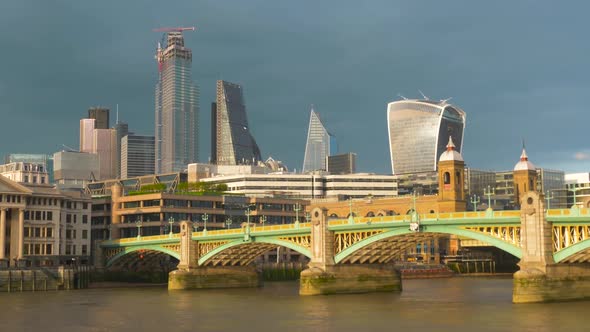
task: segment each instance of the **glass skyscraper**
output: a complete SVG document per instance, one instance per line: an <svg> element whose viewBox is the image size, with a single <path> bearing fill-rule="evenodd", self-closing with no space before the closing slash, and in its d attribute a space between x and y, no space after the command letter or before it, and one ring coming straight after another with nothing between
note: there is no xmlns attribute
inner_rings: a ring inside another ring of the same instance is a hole
<svg viewBox="0 0 590 332"><path fill-rule="evenodd" d="M197 86L193 83L191 75L192 51L184 45L183 33L175 31L165 33L165 40L158 46L156 57L159 67L159 78L155 91L155 151L156 155L155 170L157 174L174 172L184 170L188 163L198 162L198 132L199 94Z"/></svg>
<svg viewBox="0 0 590 332"><path fill-rule="evenodd" d="M307 138L305 152L304 161L302 171L304 173L319 170L327 170L326 159L329 156L337 153L337 148L335 136L328 132L328 131L323 124L318 113L312 107L311 111Z"/></svg>
<svg viewBox="0 0 590 332"><path fill-rule="evenodd" d="M440 156L445 151L450 135L456 146L456 150L461 153L466 116L464 111L444 101L420 100L400 100L388 104L387 117L392 173L397 174L428 172L434 172L437 168L437 162Z"/></svg>
<svg viewBox="0 0 590 332"><path fill-rule="evenodd" d="M212 108L212 150L212 163L224 165L254 164L261 160L261 154L258 145L249 130L245 104L243 96L243 90L241 85L236 84L225 81L217 80L217 95L216 102Z"/></svg>

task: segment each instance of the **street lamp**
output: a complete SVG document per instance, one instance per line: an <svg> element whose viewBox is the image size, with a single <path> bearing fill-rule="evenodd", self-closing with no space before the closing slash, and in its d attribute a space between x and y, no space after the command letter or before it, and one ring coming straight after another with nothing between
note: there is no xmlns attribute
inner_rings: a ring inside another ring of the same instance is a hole
<svg viewBox="0 0 590 332"><path fill-rule="evenodd" d="M308 212L306 212L305 215L305 219L307 223L309 223L311 219L311 214Z"/></svg>
<svg viewBox="0 0 590 332"><path fill-rule="evenodd" d="M208 233L207 232L207 221L209 218L208 214L206 212L203 216L202 214L202 219L204 223L203 235L204 234Z"/></svg>
<svg viewBox="0 0 590 332"><path fill-rule="evenodd" d="M488 199L488 209L491 209L491 196L494 195L495 195L495 188L491 188L489 184L487 187L487 191L485 188L484 191L484 195L486 195Z"/></svg>
<svg viewBox="0 0 590 332"><path fill-rule="evenodd" d="M229 228L227 229L231 228L232 222L232 221L231 217L228 217L225 222L226 226L226 228Z"/></svg>
<svg viewBox="0 0 590 332"><path fill-rule="evenodd" d="M173 231L173 225L175 221L174 217L171 216L168 221L168 222L170 226L169 233L169 237L172 237Z"/></svg>
<svg viewBox="0 0 590 332"><path fill-rule="evenodd" d="M137 240L140 240L141 236L141 232L142 222L140 218L138 218L135 222L137 229Z"/></svg>
<svg viewBox="0 0 590 332"><path fill-rule="evenodd" d="M579 188L573 187L571 188L573 189L567 189L567 191L569 191L573 192L573 203L572 208L578 207L577 206L577 200L576 193L578 189Z"/></svg>
<svg viewBox="0 0 590 332"><path fill-rule="evenodd" d="M261 216L260 217L260 222L262 225L263 227L266 221L267 221L267 217L263 215Z"/></svg>
<svg viewBox="0 0 590 332"><path fill-rule="evenodd" d="M473 204L473 211L477 211L477 203L478 205L481 201L480 198L476 195L475 194L471 197L473 198L469 201Z"/></svg>
<svg viewBox="0 0 590 332"><path fill-rule="evenodd" d="M249 241L250 239L250 216L251 214L250 205L248 205L245 212L247 217L247 222L245 230L244 239L244 241Z"/></svg>
<svg viewBox="0 0 590 332"><path fill-rule="evenodd" d="M548 191L545 193L547 193L545 198L547 202L547 210L551 209L550 208L550 203L553 198L555 198L553 194L550 190L546 190Z"/></svg>
<svg viewBox="0 0 590 332"><path fill-rule="evenodd" d="M108 239L111 240L112 240L112 224L108 224L107 229L108 227Z"/></svg>
<svg viewBox="0 0 590 332"><path fill-rule="evenodd" d="M297 227L299 226L299 222L298 215L299 211L301 211L301 205L298 203L294 205L294 211L296 212L296 216L295 225Z"/></svg>

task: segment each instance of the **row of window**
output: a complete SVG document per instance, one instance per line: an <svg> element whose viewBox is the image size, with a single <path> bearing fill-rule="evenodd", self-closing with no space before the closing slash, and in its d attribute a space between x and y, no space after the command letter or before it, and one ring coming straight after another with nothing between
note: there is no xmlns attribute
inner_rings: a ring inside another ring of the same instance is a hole
<svg viewBox="0 0 590 332"><path fill-rule="evenodd" d="M77 246L75 245L69 245L69 244L65 246L65 254L68 255L78 255L76 254L84 255L88 255L88 246L86 245L81 245L81 252L79 253L77 253Z"/></svg>
<svg viewBox="0 0 590 332"><path fill-rule="evenodd" d="M52 255L53 253L53 244L50 243L46 244L35 243L35 244L28 243L24 243L23 250L23 254L26 255Z"/></svg>
<svg viewBox="0 0 590 332"><path fill-rule="evenodd" d="M77 216L77 214L66 214L66 223L72 223L76 224L78 219ZM83 224L87 224L88 222L88 215L84 214L83 216L82 214L82 222Z"/></svg>
<svg viewBox="0 0 590 332"><path fill-rule="evenodd" d="M53 236L53 228L51 227L24 227L24 237L27 238L52 238Z"/></svg>
<svg viewBox="0 0 590 332"><path fill-rule="evenodd" d="M77 237L77 230L72 230L68 229L67 231L66 229L66 239L76 239ZM82 230L82 239L88 239L88 230Z"/></svg>
<svg viewBox="0 0 590 332"><path fill-rule="evenodd" d="M53 219L53 215L52 211L25 211L24 214L24 219L27 220L48 221L52 221Z"/></svg>
<svg viewBox="0 0 590 332"><path fill-rule="evenodd" d="M0 195L0 202L15 203L20 203L21 201L21 196L17 195Z"/></svg>

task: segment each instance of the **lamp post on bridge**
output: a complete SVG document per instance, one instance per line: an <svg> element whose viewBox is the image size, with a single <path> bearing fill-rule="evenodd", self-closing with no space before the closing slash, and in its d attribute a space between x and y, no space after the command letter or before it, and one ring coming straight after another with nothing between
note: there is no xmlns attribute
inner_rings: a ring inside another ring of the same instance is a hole
<svg viewBox="0 0 590 332"><path fill-rule="evenodd" d="M267 217L263 215L261 216L260 217L260 222L262 225L263 227L266 221L267 221Z"/></svg>
<svg viewBox="0 0 590 332"><path fill-rule="evenodd" d="M249 241L250 239L250 219L251 211L250 209L251 205L248 205L247 204L245 213L247 217L247 221L245 229L244 240L245 241Z"/></svg>
<svg viewBox="0 0 590 332"><path fill-rule="evenodd" d="M231 217L228 217L225 222L226 228L230 229L232 224L232 220Z"/></svg>
<svg viewBox="0 0 590 332"><path fill-rule="evenodd" d="M348 223L350 224L354 224L353 206L353 199L354 198L350 197L349 202L349 212Z"/></svg>
<svg viewBox="0 0 590 332"><path fill-rule="evenodd" d="M553 192L547 189L545 198L547 202L547 210L551 209L550 208L550 203L553 198L556 198L553 196Z"/></svg>
<svg viewBox="0 0 590 332"><path fill-rule="evenodd" d="M567 191L569 191L573 192L573 204L571 208L577 208L577 200L576 193L579 188L574 187L571 189L567 189Z"/></svg>
<svg viewBox="0 0 590 332"><path fill-rule="evenodd" d="M477 211L477 203L478 205L481 201L480 198L476 195L475 194L471 197L473 198L469 201L473 204L473 211Z"/></svg>
<svg viewBox="0 0 590 332"><path fill-rule="evenodd" d="M140 218L138 218L135 222L137 229L137 240L140 240L141 238L141 232L142 222Z"/></svg>
<svg viewBox="0 0 590 332"><path fill-rule="evenodd" d="M296 213L295 227L299 227L299 218L298 220L299 211L301 211L301 207L300 203L298 203L294 205L294 210Z"/></svg>
<svg viewBox="0 0 590 332"><path fill-rule="evenodd" d="M207 233L207 221L209 218L208 214L206 212L203 216L202 214L202 219L204 223L204 225L203 234L206 235Z"/></svg>
<svg viewBox="0 0 590 332"><path fill-rule="evenodd" d="M107 229L108 227L108 239L111 240L112 240L112 224L108 224Z"/></svg>
<svg viewBox="0 0 590 332"><path fill-rule="evenodd" d="M488 184L487 189L488 190L484 189L484 195L487 196L488 200L488 209L492 209L491 200L491 198L494 194L495 196L495 188L491 188L490 184L489 186Z"/></svg>
<svg viewBox="0 0 590 332"><path fill-rule="evenodd" d="M173 234L173 225L175 221L174 217L171 216L168 221L169 225L170 225L169 232L169 237L171 238Z"/></svg>

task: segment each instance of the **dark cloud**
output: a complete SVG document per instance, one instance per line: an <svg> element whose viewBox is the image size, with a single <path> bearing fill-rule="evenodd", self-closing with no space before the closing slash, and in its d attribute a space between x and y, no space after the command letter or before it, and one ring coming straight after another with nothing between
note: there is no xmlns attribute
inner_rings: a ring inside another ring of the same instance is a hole
<svg viewBox="0 0 590 332"><path fill-rule="evenodd" d="M209 104L215 97L215 80L222 78L243 84L251 125L263 153L285 161L292 168L301 168L310 104L314 104L338 139L341 152L357 151L361 171L390 172L385 109L387 102L397 99L398 92L408 97L419 97L418 88L432 98L447 98L466 111L468 120L463 154L470 167L510 169L518 159L521 139L525 137L530 158L539 166L550 165L575 170L589 169L590 162L575 157L575 151L586 151L585 128L589 118L584 97L588 87L590 45L585 40L587 4L556 6L550 1L499 1L487 3L467 1L424 2L378 1L300 1L296 2L248 1L30 1L5 1L0 6L0 65L0 155L11 152L54 152L62 144L77 146L78 122L89 106L104 105L113 108L119 103L122 117L136 133L153 133L154 89L157 68L152 54L160 35L150 29L162 26L197 25L198 30L186 34L186 43L194 50L193 74L201 89L201 160L208 160Z"/></svg>

